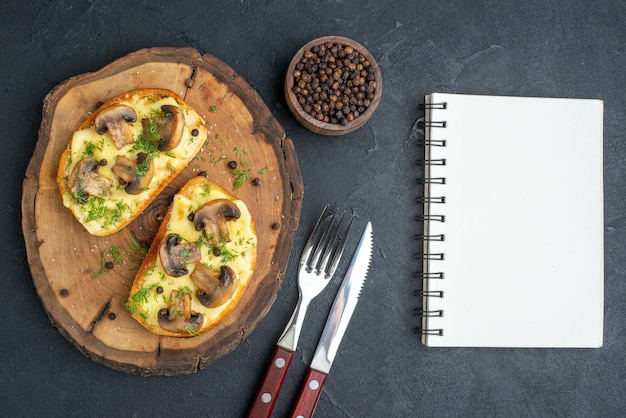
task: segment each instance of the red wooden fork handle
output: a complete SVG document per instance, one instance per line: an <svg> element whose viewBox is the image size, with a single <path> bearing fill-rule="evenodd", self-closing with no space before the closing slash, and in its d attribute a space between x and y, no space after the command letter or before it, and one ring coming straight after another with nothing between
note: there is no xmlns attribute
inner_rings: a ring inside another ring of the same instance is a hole
<svg viewBox="0 0 626 418"><path fill-rule="evenodd" d="M252 404L247 416L250 418L255 418L270 417L280 390L295 352L283 348L279 346L276 346L270 362L266 371L264 377Z"/></svg>

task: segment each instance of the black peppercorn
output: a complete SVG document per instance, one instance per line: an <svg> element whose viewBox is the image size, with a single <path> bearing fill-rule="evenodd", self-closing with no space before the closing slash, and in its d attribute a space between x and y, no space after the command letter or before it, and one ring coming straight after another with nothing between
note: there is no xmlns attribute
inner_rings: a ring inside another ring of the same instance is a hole
<svg viewBox="0 0 626 418"><path fill-rule="evenodd" d="M252 182L252 185L257 186L259 186L261 182L260 179L261 178L256 177L254 178L253 178L251 182Z"/></svg>
<svg viewBox="0 0 626 418"><path fill-rule="evenodd" d="M280 224L277 222L273 222L275 223L272 223L271 227L273 230L277 230L280 229Z"/></svg>
<svg viewBox="0 0 626 418"><path fill-rule="evenodd" d="M189 213L187 217L189 221L193 222L194 221L195 215L192 211L191 213Z"/></svg>
<svg viewBox="0 0 626 418"><path fill-rule="evenodd" d="M228 162L228 167L231 169L236 169L237 167L237 162L235 161L232 161Z"/></svg>
<svg viewBox="0 0 626 418"><path fill-rule="evenodd" d="M156 293L158 294L162 294L164 290L162 286L158 286L156 289Z"/></svg>
<svg viewBox="0 0 626 418"><path fill-rule="evenodd" d="M107 159L104 159L104 158L100 160L99 163L100 166L106 166L108 163Z"/></svg>
<svg viewBox="0 0 626 418"><path fill-rule="evenodd" d="M110 270L114 268L114 263L110 261L108 261L105 263L105 267Z"/></svg>
<svg viewBox="0 0 626 418"><path fill-rule="evenodd" d="M374 69L366 58L351 46L329 42L314 46L305 52L293 71L294 87L292 91L305 113L312 117L325 122L346 124L360 116L370 106L376 87L374 76ZM334 109L339 109L348 108L345 113L334 114ZM350 119L343 116L350 113ZM369 98L368 103L363 99Z"/></svg>
<svg viewBox="0 0 626 418"><path fill-rule="evenodd" d="M66 289L61 289L60 294L63 297L67 297L69 294L68 290Z"/></svg>
<svg viewBox="0 0 626 418"><path fill-rule="evenodd" d="M195 128L193 130L192 128L191 135L195 137L196 136L199 134L199 130Z"/></svg>
<svg viewBox="0 0 626 418"><path fill-rule="evenodd" d="M207 177L208 175L208 173L207 172L203 170L204 171L200 171L199 174L200 176Z"/></svg>
<svg viewBox="0 0 626 418"><path fill-rule="evenodd" d="M112 312L110 314L109 312L108 318L111 320L115 320L116 318L116 314Z"/></svg>
<svg viewBox="0 0 626 418"><path fill-rule="evenodd" d="M221 250L217 247L213 249L213 255L217 257L221 256Z"/></svg>

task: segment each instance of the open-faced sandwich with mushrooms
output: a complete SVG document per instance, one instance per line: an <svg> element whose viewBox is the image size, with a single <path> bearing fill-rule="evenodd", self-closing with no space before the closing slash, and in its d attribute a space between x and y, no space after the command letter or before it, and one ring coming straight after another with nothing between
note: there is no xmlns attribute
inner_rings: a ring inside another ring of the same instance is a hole
<svg viewBox="0 0 626 418"><path fill-rule="evenodd" d="M135 90L113 98L97 109L74 133L61 157L57 177L64 205L70 209L77 219L91 234L102 236L118 231L138 216L167 184L186 167L199 151L208 136L204 119L177 95L169 90L159 89Z"/></svg>
<svg viewBox="0 0 626 418"><path fill-rule="evenodd" d="M201 334L222 320L237 304L249 282L255 266L257 240L253 220L244 202L231 195L221 187L202 176L198 176L188 181L174 197L165 217L135 278L126 307L133 317L149 330L157 334L178 337L189 337Z"/></svg>

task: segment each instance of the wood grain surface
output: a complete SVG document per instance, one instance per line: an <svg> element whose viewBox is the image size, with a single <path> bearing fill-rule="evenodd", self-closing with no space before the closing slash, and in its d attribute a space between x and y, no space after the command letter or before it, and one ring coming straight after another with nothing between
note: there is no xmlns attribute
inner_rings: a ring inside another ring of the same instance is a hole
<svg viewBox="0 0 626 418"><path fill-rule="evenodd" d="M199 54L195 49L153 48L138 51L116 61L96 72L76 76L59 85L45 97L38 141L23 182L22 225L33 280L43 306L51 321L67 339L89 358L120 371L143 375L171 375L192 373L230 352L251 333L268 311L276 298L287 263L299 221L303 186L293 144L257 93L229 67L213 56ZM221 323L204 334L191 338L162 337L149 332L131 318L124 308L132 282L143 256L134 244L146 246L151 242L174 193L191 177L198 175L204 170L209 178L245 202L255 222L258 239L256 268L250 284L233 312ZM192 162L154 201L142 214L125 229L109 236L97 237L89 234L63 205L55 178L60 156L74 131L99 104L117 95L138 88L166 88L178 94L206 120L209 133L204 147ZM239 170L248 176L240 187L235 186L237 176L226 164L237 160ZM102 267L107 261L112 268ZM258 186L252 183L258 177Z"/></svg>

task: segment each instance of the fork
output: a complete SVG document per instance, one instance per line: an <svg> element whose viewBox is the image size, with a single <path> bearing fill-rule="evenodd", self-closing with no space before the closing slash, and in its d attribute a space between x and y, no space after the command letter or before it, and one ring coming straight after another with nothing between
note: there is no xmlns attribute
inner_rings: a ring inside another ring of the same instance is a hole
<svg viewBox="0 0 626 418"><path fill-rule="evenodd" d="M335 208L329 222L325 222L330 212L327 205L322 212L305 245L299 263L298 282L299 296L297 305L282 335L277 343L261 384L252 403L248 416L253 418L270 416L294 354L307 310L310 303L328 284L336 269L342 255L353 218L351 218L343 234L339 234L345 211L340 216L338 222L334 222L338 212ZM323 223L327 224L322 231Z"/></svg>

